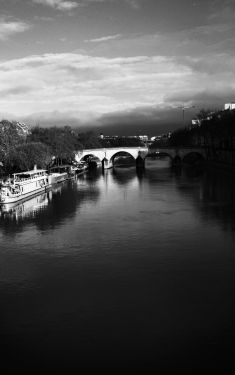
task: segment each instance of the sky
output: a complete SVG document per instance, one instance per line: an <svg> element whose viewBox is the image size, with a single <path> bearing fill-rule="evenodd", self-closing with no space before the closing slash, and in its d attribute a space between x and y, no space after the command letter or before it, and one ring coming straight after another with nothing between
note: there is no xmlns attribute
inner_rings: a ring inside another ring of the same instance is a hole
<svg viewBox="0 0 235 375"><path fill-rule="evenodd" d="M27 121L32 125L70 125L96 129L111 135L114 131L121 133L157 133L183 124L183 106L186 123L202 109L221 110L226 102L235 102L235 0L26 0L0 0L0 118L16 119Z"/></svg>

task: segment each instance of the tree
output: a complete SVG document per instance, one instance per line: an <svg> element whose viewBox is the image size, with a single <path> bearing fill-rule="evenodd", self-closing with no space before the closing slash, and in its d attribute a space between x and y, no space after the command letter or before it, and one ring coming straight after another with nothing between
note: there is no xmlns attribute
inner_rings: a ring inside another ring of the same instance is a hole
<svg viewBox="0 0 235 375"><path fill-rule="evenodd" d="M49 147L52 153L55 157L56 163L67 162L71 162L74 158L74 156L77 150L81 149L82 146L78 139L76 133L68 126L61 128L57 127L43 128L37 127L33 128L31 134L28 138L28 142L39 142L43 143Z"/></svg>
<svg viewBox="0 0 235 375"><path fill-rule="evenodd" d="M201 121L206 120L208 120L213 112L212 110L208 109L201 109L196 116L197 119Z"/></svg>
<svg viewBox="0 0 235 375"><path fill-rule="evenodd" d="M171 134L171 137L169 141L170 146L188 146L192 144L192 138L190 130L186 128L182 128L175 131Z"/></svg>
<svg viewBox="0 0 235 375"><path fill-rule="evenodd" d="M17 128L15 124L7 120L2 120L0 123L0 156L1 160L0 160L3 164L3 165L7 164L12 152L17 145L22 141L22 139L17 130Z"/></svg>
<svg viewBox="0 0 235 375"><path fill-rule="evenodd" d="M92 131L86 131L88 132L78 133L78 134L77 138L79 142L82 146L82 148L88 148L86 149L93 148L98 148L102 147L101 143L96 134Z"/></svg>
<svg viewBox="0 0 235 375"><path fill-rule="evenodd" d="M35 164L39 168L47 169L48 166L52 158L52 154L48 146L40 142L29 142L18 145L13 149L11 154L6 164L5 168L9 171L23 171L33 169Z"/></svg>
<svg viewBox="0 0 235 375"><path fill-rule="evenodd" d="M101 145L100 147L141 147L145 146L143 140L142 142L139 138L133 137L117 137L111 138L111 137L107 139L100 139L100 143Z"/></svg>

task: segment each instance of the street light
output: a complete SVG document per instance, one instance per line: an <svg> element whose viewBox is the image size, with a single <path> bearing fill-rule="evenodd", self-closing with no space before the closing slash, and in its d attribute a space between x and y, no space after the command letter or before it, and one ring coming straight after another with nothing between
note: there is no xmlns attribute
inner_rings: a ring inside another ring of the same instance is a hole
<svg viewBox="0 0 235 375"><path fill-rule="evenodd" d="M183 122L183 126L184 128L185 116L185 111L186 109L195 108L194 104L193 106L181 106L177 108L181 108L182 110L182 116Z"/></svg>

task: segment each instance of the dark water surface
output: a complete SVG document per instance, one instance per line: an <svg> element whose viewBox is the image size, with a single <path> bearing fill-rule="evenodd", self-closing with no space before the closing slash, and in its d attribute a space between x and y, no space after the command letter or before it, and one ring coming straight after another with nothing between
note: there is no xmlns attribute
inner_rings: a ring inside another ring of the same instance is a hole
<svg viewBox="0 0 235 375"><path fill-rule="evenodd" d="M28 374L43 373L84 373L90 370L111 373L136 373L138 369L145 373L170 370L190 373L196 368L210 370L220 366L224 367L234 366L235 340L235 177L229 175L207 171L197 174L190 171L176 172L153 161L148 163L145 173L137 174L135 168L117 168L103 172L99 170L82 176L75 180L58 185L49 193L32 198L7 212L2 208L0 219L0 309L1 374L16 373L20 370Z"/></svg>

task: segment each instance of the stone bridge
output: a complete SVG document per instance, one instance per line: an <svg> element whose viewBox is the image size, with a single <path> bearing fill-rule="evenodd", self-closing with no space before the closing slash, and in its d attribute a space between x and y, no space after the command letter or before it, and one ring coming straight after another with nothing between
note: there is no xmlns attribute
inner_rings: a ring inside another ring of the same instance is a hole
<svg viewBox="0 0 235 375"><path fill-rule="evenodd" d="M181 147L177 148L171 147L158 147L160 148L149 149L148 155L146 156L157 155L162 156L166 155L170 157L173 163L174 162L185 162L190 156L194 155L205 160L207 158L205 149L204 148L196 147Z"/></svg>
<svg viewBox="0 0 235 375"><path fill-rule="evenodd" d="M104 169L112 168L115 157L125 154L130 155L136 160L136 166L143 167L145 162L146 157L150 156L159 155L166 155L171 158L173 163L178 162L184 161L190 155L195 154L205 159L206 157L204 148L176 148L164 147L153 149L146 147L117 147L115 148L106 148L90 149L86 149L76 152L75 159L77 162L91 158L95 158L99 159Z"/></svg>
<svg viewBox="0 0 235 375"><path fill-rule="evenodd" d="M75 160L78 161L85 160L90 157L94 157L99 159L102 163L103 168L107 169L108 168L112 168L115 157L125 154L130 155L136 160L136 164L142 163L143 165L146 155L147 157L148 152L148 148L146 147L118 147L114 148L108 148L90 149L86 149L79 151L78 152L75 156Z"/></svg>

